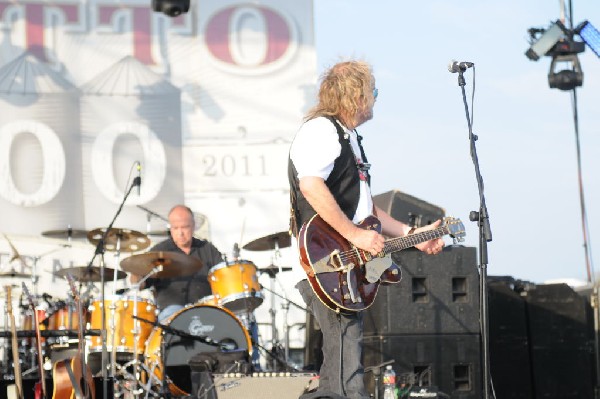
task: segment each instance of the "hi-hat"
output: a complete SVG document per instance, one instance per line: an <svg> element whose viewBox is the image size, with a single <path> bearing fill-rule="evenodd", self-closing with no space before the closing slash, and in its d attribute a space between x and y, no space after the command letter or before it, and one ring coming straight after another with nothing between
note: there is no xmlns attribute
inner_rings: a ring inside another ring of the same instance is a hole
<svg viewBox="0 0 600 399"><path fill-rule="evenodd" d="M162 266L163 270L158 272L150 277L157 278L166 278L192 275L201 269L203 265L200 259L182 253L174 252L153 251L142 254L133 255L122 260L120 264L122 269L140 276L144 276L151 272L156 266Z"/></svg>
<svg viewBox="0 0 600 399"><path fill-rule="evenodd" d="M243 249L254 251L260 251L273 250L279 248L283 248L291 246L291 237L287 231L269 234L268 236L262 237L250 242L243 246Z"/></svg>
<svg viewBox="0 0 600 399"><path fill-rule="evenodd" d="M41 235L48 238L63 239L79 239L87 237L88 231L80 229L67 228L62 230L51 230L42 232Z"/></svg>
<svg viewBox="0 0 600 399"><path fill-rule="evenodd" d="M134 230L118 228L111 228L106 237L104 244L105 249L109 251L115 251L119 250L125 252L134 252L141 251L149 247L151 242L149 238L144 234ZM88 239L92 244L97 245L102 238L107 228L98 228L90 231L87 235ZM117 244L119 244L119 248L117 248Z"/></svg>
<svg viewBox="0 0 600 399"><path fill-rule="evenodd" d="M12 270L0 272L0 278L27 278L31 277L31 274L27 273L18 272L13 269L10 269Z"/></svg>
<svg viewBox="0 0 600 399"><path fill-rule="evenodd" d="M78 266L76 267L64 268L55 272L54 274L59 277L65 277L69 274L71 274L75 280L82 282L97 282L101 281L101 268L96 266L92 266L88 268L88 266ZM114 279L114 274L115 270L104 266L104 277L106 281ZM117 271L117 279L122 279L126 277L126 273L122 271Z"/></svg>
<svg viewBox="0 0 600 399"><path fill-rule="evenodd" d="M259 268L257 269L259 273L265 273L274 278L277 273L282 272L291 271L293 267L281 267L271 264L271 265L264 267Z"/></svg>

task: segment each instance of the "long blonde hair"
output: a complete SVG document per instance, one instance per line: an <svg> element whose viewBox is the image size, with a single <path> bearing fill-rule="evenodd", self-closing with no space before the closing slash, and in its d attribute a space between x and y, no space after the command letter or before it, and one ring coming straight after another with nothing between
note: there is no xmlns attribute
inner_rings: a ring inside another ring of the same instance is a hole
<svg viewBox="0 0 600 399"><path fill-rule="evenodd" d="M369 93L373 90L374 84L374 79L371 66L367 63L363 61L345 61L336 64L324 72L321 78L321 82L318 97L318 104L308 111L305 120L309 120L321 116L334 116L342 119L353 118L364 105L365 99L364 100L365 93ZM342 122L348 122L346 119Z"/></svg>

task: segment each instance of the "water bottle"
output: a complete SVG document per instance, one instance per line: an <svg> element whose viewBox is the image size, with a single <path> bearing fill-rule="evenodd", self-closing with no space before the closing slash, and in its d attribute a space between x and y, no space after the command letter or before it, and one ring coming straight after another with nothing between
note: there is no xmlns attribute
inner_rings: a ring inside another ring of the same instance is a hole
<svg viewBox="0 0 600 399"><path fill-rule="evenodd" d="M397 399L396 394L396 375L391 365L387 365L385 370L383 374L383 384L384 388L383 399Z"/></svg>

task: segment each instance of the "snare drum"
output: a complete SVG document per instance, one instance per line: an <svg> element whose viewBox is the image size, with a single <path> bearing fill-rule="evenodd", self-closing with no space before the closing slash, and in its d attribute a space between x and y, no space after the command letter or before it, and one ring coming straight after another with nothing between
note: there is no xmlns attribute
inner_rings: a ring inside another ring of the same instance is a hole
<svg viewBox="0 0 600 399"><path fill-rule="evenodd" d="M192 335L205 336L222 345L228 350L242 350L251 352L251 341L248 333L233 313L226 309L211 305L193 305L182 309L162 322L170 327ZM187 395L192 391L191 386L189 363L192 356L198 353L219 351L219 347L207 344L197 340L192 341L166 332L164 336L167 354L165 367L170 390L175 395ZM161 345L163 338L162 329L156 327L148 338L145 355L145 362L149 370L154 370L154 374L158 381L162 381Z"/></svg>
<svg viewBox="0 0 600 399"><path fill-rule="evenodd" d="M93 301L89 308L91 319L91 329L102 329L102 309L105 309L105 318L107 334L107 351L112 351L113 345L116 346L116 352L134 353L134 341L138 334L137 349L137 353L140 354L144 352L144 345L154 325L133 319L135 302L132 297L109 296L105 301L101 299ZM156 306L153 301L138 298L136 308L137 312L137 316L150 321L155 322L157 317ZM90 352L102 352L102 341L100 336L91 336ZM113 320L113 309L114 311L114 323Z"/></svg>
<svg viewBox="0 0 600 399"><path fill-rule="evenodd" d="M211 288L213 294L222 305L234 312L241 312L245 311L250 312L257 308L263 301L263 296L260 290L255 266L251 261L240 260L235 262L222 262L212 267L209 271L208 278Z"/></svg>

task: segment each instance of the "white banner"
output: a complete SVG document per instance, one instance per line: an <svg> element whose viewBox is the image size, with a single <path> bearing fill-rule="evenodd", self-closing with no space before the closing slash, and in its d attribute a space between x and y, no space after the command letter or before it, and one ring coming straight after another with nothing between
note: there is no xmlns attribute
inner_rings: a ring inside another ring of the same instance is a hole
<svg viewBox="0 0 600 399"><path fill-rule="evenodd" d="M164 217L174 204L185 202L203 218L202 231L228 256L234 245L288 228L287 158L289 143L315 93L316 67L312 18L312 0L247 2L231 0L193 1L190 12L174 19L152 11L147 0L21 0L0 0L0 231L13 239L29 265L36 256L62 245L41 236L45 231L73 228L87 231L109 225L141 164L141 190L130 195L114 226L145 232L165 228L164 222L134 206L139 204ZM65 297L65 286L52 274L66 265L82 265L93 256L93 246L82 243L77 249L61 250L40 259L38 291ZM270 254L247 253L259 267L270 263ZM10 270L9 255L0 256L0 271ZM10 247L0 247L4 254L10 253Z"/></svg>

